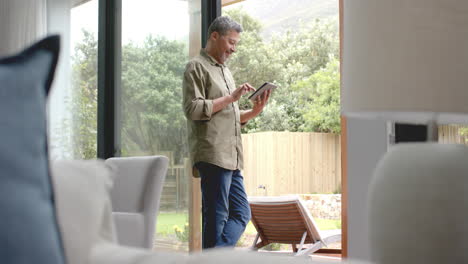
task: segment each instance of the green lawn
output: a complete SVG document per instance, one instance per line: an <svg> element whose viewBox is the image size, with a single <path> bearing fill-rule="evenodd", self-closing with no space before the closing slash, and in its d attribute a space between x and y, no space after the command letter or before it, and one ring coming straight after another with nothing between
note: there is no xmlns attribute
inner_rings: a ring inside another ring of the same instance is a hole
<svg viewBox="0 0 468 264"><path fill-rule="evenodd" d="M178 226L179 228L184 229L184 225L188 222L188 214L180 213L160 213L158 217L157 224L157 236L163 236L174 235L174 226ZM320 230L341 229L341 220L316 219L318 218L314 219ZM256 234L255 228L250 221L247 227L245 233L250 234Z"/></svg>
<svg viewBox="0 0 468 264"><path fill-rule="evenodd" d="M157 220L157 224L156 228L158 237L159 236L166 236L170 234L174 234L174 226L178 226L179 228L183 229L185 224L188 223L188 214L180 213L160 213L158 216Z"/></svg>

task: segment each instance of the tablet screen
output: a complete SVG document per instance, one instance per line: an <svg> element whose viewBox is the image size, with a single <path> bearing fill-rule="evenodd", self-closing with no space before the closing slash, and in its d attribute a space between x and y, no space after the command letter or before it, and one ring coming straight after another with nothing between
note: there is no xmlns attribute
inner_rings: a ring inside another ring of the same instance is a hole
<svg viewBox="0 0 468 264"><path fill-rule="evenodd" d="M265 92L269 90L275 89L277 86L271 83L266 82L261 86L252 94L247 98L250 100L254 100L259 96Z"/></svg>

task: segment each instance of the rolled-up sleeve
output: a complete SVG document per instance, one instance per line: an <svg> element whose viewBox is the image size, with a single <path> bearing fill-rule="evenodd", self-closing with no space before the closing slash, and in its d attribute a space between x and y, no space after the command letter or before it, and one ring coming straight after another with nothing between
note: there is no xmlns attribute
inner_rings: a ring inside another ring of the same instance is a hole
<svg viewBox="0 0 468 264"><path fill-rule="evenodd" d="M187 118L193 120L210 120L213 112L213 101L206 98L206 92L204 88L205 79L207 76L203 72L202 66L198 63L194 62L189 62L186 67L184 75L183 84L183 104L184 112Z"/></svg>

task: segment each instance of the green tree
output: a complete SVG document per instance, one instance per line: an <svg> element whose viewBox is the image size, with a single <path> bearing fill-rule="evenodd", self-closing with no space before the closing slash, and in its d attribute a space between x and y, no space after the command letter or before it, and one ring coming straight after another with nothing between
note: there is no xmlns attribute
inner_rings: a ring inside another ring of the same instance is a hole
<svg viewBox="0 0 468 264"><path fill-rule="evenodd" d="M161 151L174 151L177 159L183 158L186 154L186 122L181 108L182 94L182 78L186 63L188 59L185 44L177 41L171 41L161 37L149 36L141 46L130 43L123 47L122 64L122 107L123 125L122 129L123 147L127 154L144 153L157 153Z"/></svg>
<svg viewBox="0 0 468 264"><path fill-rule="evenodd" d="M310 106L299 103L308 99L300 97L305 95L300 90L291 88L295 83L308 78L316 71L326 66L330 59L339 57L339 45L337 19L316 20L309 24L298 25L297 30L287 32L286 34L273 36L269 42L263 41L260 35L261 29L261 23L248 15L241 9L232 9L225 13L237 21L243 22L244 31L236 52L228 63L237 84L248 82L258 88L264 81L275 82L279 87L273 94L269 104L261 115L247 124L243 129L244 133L273 130L274 131L306 131L305 108ZM245 98L240 100L240 107L247 110L252 105Z"/></svg>
<svg viewBox="0 0 468 264"><path fill-rule="evenodd" d="M91 32L83 31L84 40L76 45L72 59L72 70L71 74L72 84L72 88L71 97L67 98L70 112L72 114L71 119L64 120L64 131L68 128L71 135L71 144L72 158L83 159L89 159L96 158L97 154L97 68L97 41L95 37ZM68 134L62 132L63 135Z"/></svg>
<svg viewBox="0 0 468 264"><path fill-rule="evenodd" d="M122 151L124 155L152 154L165 151L175 151L175 158L179 160L187 155L186 138L186 123L181 109L182 91L182 76L187 59L186 44L176 41L170 41L162 37L149 36L141 46L131 43L124 45L122 49L122 78L121 111L122 121L121 125L122 145ZM70 101L71 120L64 120L64 126L69 126L72 133L72 142L73 158L96 158L97 133L97 42L93 34L85 31L83 41L76 46L72 69L72 94Z"/></svg>
<svg viewBox="0 0 468 264"><path fill-rule="evenodd" d="M339 44L338 25L337 18L323 20L317 19L308 24L298 25L296 30L288 32L284 35L279 36L277 35L272 38L270 50L274 51L274 55L279 57L284 67L283 84L290 84L307 77L316 71L324 67L328 62L331 57L339 58Z"/></svg>
<svg viewBox="0 0 468 264"><path fill-rule="evenodd" d="M301 130L306 131L337 133L341 132L340 119L340 94L339 71L339 61L332 57L326 67L317 71L309 78L300 81L293 85L292 89L302 94L300 103L304 105L303 111L304 121L305 121Z"/></svg>
<svg viewBox="0 0 468 264"><path fill-rule="evenodd" d="M266 81L273 81L281 85L290 85L301 79L308 77L317 70L324 67L332 56L337 58L339 54L339 42L337 18L322 20L317 19L308 24L304 24L298 25L297 29L282 35L275 35L268 43L264 42L260 34L262 27L261 22L253 18L241 9L232 9L224 13L228 16L241 23L244 29L236 52L228 63L235 79L236 83L241 83L248 82L257 87Z"/></svg>
<svg viewBox="0 0 468 264"><path fill-rule="evenodd" d="M261 40L260 35L261 31L263 27L262 23L258 20L249 15L246 11L241 8L234 8L236 9L231 9L225 12L223 15L226 15L230 17L235 21L239 22L242 26L244 32L253 32L257 33L259 38L258 40Z"/></svg>

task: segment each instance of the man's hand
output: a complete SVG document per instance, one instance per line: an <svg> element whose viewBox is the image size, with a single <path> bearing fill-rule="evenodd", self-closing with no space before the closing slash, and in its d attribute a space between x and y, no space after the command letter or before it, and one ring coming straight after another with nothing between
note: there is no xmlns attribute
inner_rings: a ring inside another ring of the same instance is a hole
<svg viewBox="0 0 468 264"><path fill-rule="evenodd" d="M250 84L246 83L244 83L235 90L229 95L224 96L213 100L213 113L215 113L219 111L228 105L234 102L239 100L241 96L248 92L253 91L255 91L255 87L254 89Z"/></svg>
<svg viewBox="0 0 468 264"><path fill-rule="evenodd" d="M254 101L254 104L252 108L252 111L257 115L261 112L268 101L272 90L269 90L265 92L261 95L257 97Z"/></svg>
<svg viewBox="0 0 468 264"><path fill-rule="evenodd" d="M243 95L251 91L255 91L255 88L253 87L248 83L245 83L241 85L235 90L234 90L230 96L231 96L233 102L238 101L241 97Z"/></svg>
<svg viewBox="0 0 468 264"><path fill-rule="evenodd" d="M261 113L264 107L267 103L270 97L271 91L273 90L268 90L254 100L254 104L251 110L243 112L240 117L241 123L245 124L247 122Z"/></svg>

